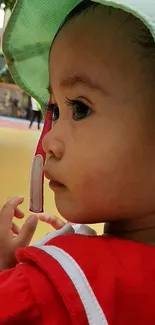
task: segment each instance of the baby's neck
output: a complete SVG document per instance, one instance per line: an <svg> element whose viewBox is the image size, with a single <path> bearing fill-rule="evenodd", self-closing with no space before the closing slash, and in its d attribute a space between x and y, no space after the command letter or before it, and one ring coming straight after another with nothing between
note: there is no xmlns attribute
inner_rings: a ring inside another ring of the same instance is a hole
<svg viewBox="0 0 155 325"><path fill-rule="evenodd" d="M121 239L125 239L134 241L150 245L155 246L155 214L149 216L141 218L116 221L114 222L109 222L105 223L104 229L104 233L108 236L113 236Z"/></svg>

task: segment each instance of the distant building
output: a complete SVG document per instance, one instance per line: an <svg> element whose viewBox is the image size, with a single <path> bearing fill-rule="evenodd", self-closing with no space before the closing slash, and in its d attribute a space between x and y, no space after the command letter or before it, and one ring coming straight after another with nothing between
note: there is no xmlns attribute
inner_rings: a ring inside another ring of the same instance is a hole
<svg viewBox="0 0 155 325"><path fill-rule="evenodd" d="M28 111L29 113L30 107L30 97L25 93L15 84L9 83L9 78L5 78L7 79L3 81L1 77L0 88L0 115L18 117L24 117L29 118ZM5 74L8 70L2 51L2 36L9 19L11 14L11 10L6 10L4 16L3 24L3 28L0 28L0 77L4 76ZM26 113L23 112L26 111Z"/></svg>

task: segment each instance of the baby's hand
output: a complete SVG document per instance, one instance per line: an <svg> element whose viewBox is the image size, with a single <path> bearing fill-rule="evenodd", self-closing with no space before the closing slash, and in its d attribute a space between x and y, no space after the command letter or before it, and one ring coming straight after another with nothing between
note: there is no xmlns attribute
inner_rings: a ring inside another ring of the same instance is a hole
<svg viewBox="0 0 155 325"><path fill-rule="evenodd" d="M46 223L50 224L55 230L58 230L64 227L66 223L57 217L53 215L50 215L42 213L42 214L39 215L39 220Z"/></svg>
<svg viewBox="0 0 155 325"><path fill-rule="evenodd" d="M23 247L28 246L32 238L37 226L38 220L37 216L30 216L20 230L13 222L13 216L20 219L24 217L24 214L17 207L23 202L24 198L20 197L14 197L7 202L3 207L0 212L0 271L16 266L16 260L15 253L17 249Z"/></svg>

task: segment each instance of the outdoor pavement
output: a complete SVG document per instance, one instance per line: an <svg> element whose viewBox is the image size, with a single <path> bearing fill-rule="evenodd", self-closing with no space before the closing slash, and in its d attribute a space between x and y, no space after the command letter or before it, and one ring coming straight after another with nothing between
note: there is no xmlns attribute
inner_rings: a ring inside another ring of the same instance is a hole
<svg viewBox="0 0 155 325"><path fill-rule="evenodd" d="M1 127L6 128L11 128L21 130L28 130L29 132L29 127L30 121L26 120L13 118L5 117L0 116L0 129ZM37 129L37 124L35 121L32 126L31 130L35 131L39 129ZM43 125L41 122L41 129Z"/></svg>

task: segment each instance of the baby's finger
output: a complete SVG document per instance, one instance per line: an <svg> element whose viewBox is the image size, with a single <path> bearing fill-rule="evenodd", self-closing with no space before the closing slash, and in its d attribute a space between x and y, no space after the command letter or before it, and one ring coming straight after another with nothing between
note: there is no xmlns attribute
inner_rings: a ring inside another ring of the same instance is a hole
<svg viewBox="0 0 155 325"><path fill-rule="evenodd" d="M15 211L18 205L22 203L24 199L23 197L15 197L11 199L3 206L2 210L1 208L0 216L0 220L1 226L8 227L8 221L10 225L10 222L14 216Z"/></svg>
<svg viewBox="0 0 155 325"><path fill-rule="evenodd" d="M28 218L22 227L19 234L17 238L15 238L15 248L24 247L28 246L31 241L37 226L38 220L37 216L33 215Z"/></svg>
<svg viewBox="0 0 155 325"><path fill-rule="evenodd" d="M14 234L18 235L20 231L20 228L14 223L13 222L11 230Z"/></svg>
<svg viewBox="0 0 155 325"><path fill-rule="evenodd" d="M46 214L40 214L39 216L39 220L43 222L45 222L51 225L54 229L58 230L65 226L65 222L55 216L50 215Z"/></svg>
<svg viewBox="0 0 155 325"><path fill-rule="evenodd" d="M15 217L21 219L24 217L24 213L18 208L16 208L14 214Z"/></svg>

